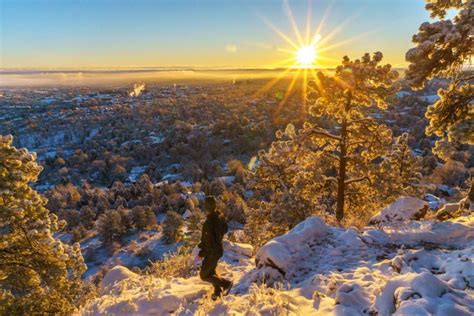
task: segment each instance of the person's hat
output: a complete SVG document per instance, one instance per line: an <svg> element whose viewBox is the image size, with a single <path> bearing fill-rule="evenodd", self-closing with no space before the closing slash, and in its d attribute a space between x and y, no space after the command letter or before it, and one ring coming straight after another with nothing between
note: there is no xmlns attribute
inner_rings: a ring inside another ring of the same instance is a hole
<svg viewBox="0 0 474 316"><path fill-rule="evenodd" d="M206 196L204 202L204 206L207 211L214 211L216 208L216 200L214 196Z"/></svg>

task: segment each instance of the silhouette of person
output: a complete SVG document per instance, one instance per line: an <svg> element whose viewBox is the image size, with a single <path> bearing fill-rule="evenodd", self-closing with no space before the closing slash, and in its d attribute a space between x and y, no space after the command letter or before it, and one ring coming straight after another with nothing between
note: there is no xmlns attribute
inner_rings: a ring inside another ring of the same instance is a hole
<svg viewBox="0 0 474 316"><path fill-rule="evenodd" d="M212 196L207 196L204 202L204 206L207 213L207 217L203 225L202 232L201 241L198 246L200 248L199 257L203 258L200 274L200 278L204 281L211 283L214 287L214 292L212 296L212 300L216 300L222 293L227 294L232 286L232 282L218 276L216 272L216 268L219 260L223 255L223 238L228 229L227 224L222 214L216 208L216 199Z"/></svg>

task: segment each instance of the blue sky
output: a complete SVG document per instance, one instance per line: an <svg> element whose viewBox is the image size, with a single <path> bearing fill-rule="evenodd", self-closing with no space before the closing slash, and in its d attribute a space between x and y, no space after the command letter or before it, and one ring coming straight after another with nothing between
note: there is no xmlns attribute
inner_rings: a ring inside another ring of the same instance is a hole
<svg viewBox="0 0 474 316"><path fill-rule="evenodd" d="M283 0L233 0L200 0L114 0L0 0L0 28L1 35L0 68L137 67L173 66L271 66L288 57L289 52L282 52L280 48L291 49L289 45L264 22L265 18L296 42ZM325 53L328 57L337 61L344 55L358 57L365 52L382 51L388 61L397 66L404 64L404 52L412 46L411 37L417 30L419 25L430 17L424 9L424 0L319 0L305 1L288 0L299 30L304 31L308 9L311 2L312 31L316 30L327 8L331 7L320 33L323 39L340 25L346 22L339 32L327 40L327 45L341 44ZM334 62L326 61L328 66Z"/></svg>

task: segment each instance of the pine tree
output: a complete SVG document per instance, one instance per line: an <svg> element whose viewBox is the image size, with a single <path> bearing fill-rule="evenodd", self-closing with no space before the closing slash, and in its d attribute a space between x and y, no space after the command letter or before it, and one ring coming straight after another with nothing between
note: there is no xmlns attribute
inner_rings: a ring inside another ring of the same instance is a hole
<svg viewBox="0 0 474 316"><path fill-rule="evenodd" d="M408 144L409 133L404 133L396 138L388 155L385 157L380 166L382 176L376 183L380 188L381 191L385 193L383 197L384 202L388 203L402 195L421 195L423 191L419 185L422 175L421 176L422 164L422 158L414 155Z"/></svg>
<svg viewBox="0 0 474 316"><path fill-rule="evenodd" d="M245 200L241 196L235 192L226 190L222 195L220 199L222 206L223 213L227 221L235 221L239 223L245 224L245 210L247 207Z"/></svg>
<svg viewBox="0 0 474 316"><path fill-rule="evenodd" d="M369 204L376 203L378 189L375 183L380 174L377 170L379 166L373 161L385 154L391 142L391 132L388 127L377 122L371 115L373 111L386 109L387 101L397 88L395 81L398 75L389 65L381 66L382 54L376 52L372 58L366 53L361 60L352 61L345 57L333 76L318 73L317 81L310 85L309 101L312 105L308 112L313 116L298 130L290 123L284 131L278 131L276 135L277 139L267 152L259 152L259 164L249 183L265 202L264 207L255 208L267 211L267 220L273 224L288 225L287 229L313 213L320 215L335 213L338 221L344 219L344 209L350 209L359 218L364 218L363 212L370 213ZM331 129L323 128L330 121Z"/></svg>
<svg viewBox="0 0 474 316"><path fill-rule="evenodd" d="M147 206L135 206L131 211L131 219L132 223L139 231L143 230L148 229L156 225L156 219L155 215L152 210L151 207Z"/></svg>
<svg viewBox="0 0 474 316"><path fill-rule="evenodd" d="M252 244L255 248L259 248L271 239L286 232L288 229L288 225L277 224L277 223L271 221L271 213L275 211L278 202L272 201L270 202L260 201L255 208L246 208L246 223L244 227L245 235L245 242ZM282 205L283 213L282 211L283 218L285 213Z"/></svg>
<svg viewBox="0 0 474 316"><path fill-rule="evenodd" d="M389 64L381 66L382 53L376 52L371 59L370 54L365 54L362 58L351 61L347 56L343 58L342 65L337 67L334 76L329 76L319 72L317 81L313 83L309 98L314 104L310 109L310 114L318 118L326 118L334 122L335 126L331 131L314 124L307 122L300 133L306 143L319 152L319 156L326 156L333 162L333 166L337 171L337 177L328 179L337 183L336 214L337 221L341 221L344 216L346 196L352 196L358 199L366 193L357 188L362 182L371 183L370 170L373 166L372 160L383 154L386 146L390 143L391 131L371 117L368 110L372 107L387 109L387 99L397 90L393 82L399 75Z"/></svg>
<svg viewBox="0 0 474 316"><path fill-rule="evenodd" d="M73 312L81 294L81 276L85 270L84 261L77 243L72 246L63 243L54 237L55 232L64 227L65 223L58 220L57 216L49 212L45 207L47 201L29 186L29 182L35 182L42 168L36 163L36 156L25 149L17 149L12 146L12 136L0 136L0 288L0 315L63 314L69 314Z"/></svg>
<svg viewBox="0 0 474 316"><path fill-rule="evenodd" d="M190 251L200 242L202 225L205 219L205 215L198 207L194 207L191 211L191 215L187 221L187 233L185 239L185 245Z"/></svg>
<svg viewBox="0 0 474 316"><path fill-rule="evenodd" d="M123 223L122 214L117 210L109 210L100 216L96 223L99 234L102 241L105 245L110 246L115 242L120 242L121 238L126 232L126 228Z"/></svg>
<svg viewBox="0 0 474 316"><path fill-rule="evenodd" d="M165 219L163 223L163 233L165 240L169 243L174 243L181 240L183 234L182 229L184 222L181 216L177 212L173 211L168 211Z"/></svg>
<svg viewBox="0 0 474 316"><path fill-rule="evenodd" d="M474 50L474 2L470 0L427 0L426 10L431 11L431 17L440 19L432 23L426 22L421 25L418 32L412 39L416 46L406 53L406 59L410 64L406 76L413 88L419 89L423 88L426 81L435 77L446 76L452 80L446 89L439 89L438 94L440 99L428 107L426 116L429 120L429 125L426 130L427 135L435 135L440 137L436 144L434 152L443 159L447 159L452 152L454 146L459 143L474 144L474 110L472 103L474 96L474 75L472 71L464 71L463 66L471 61ZM450 8L457 10L456 14L453 19L445 19L447 12Z"/></svg>
<svg viewBox="0 0 474 316"><path fill-rule="evenodd" d="M314 154L310 149L300 145L293 125L289 124L285 131L278 131L276 135L277 140L273 142L268 150L259 152L259 164L249 181L249 185L258 197L265 202L247 211L246 220L250 221L249 225L256 224L256 228L263 221L269 221L273 230L284 232L311 215L317 205L318 199L324 192L321 181L317 181L323 171L314 164ZM266 214L257 220L255 216L259 217L262 212Z"/></svg>

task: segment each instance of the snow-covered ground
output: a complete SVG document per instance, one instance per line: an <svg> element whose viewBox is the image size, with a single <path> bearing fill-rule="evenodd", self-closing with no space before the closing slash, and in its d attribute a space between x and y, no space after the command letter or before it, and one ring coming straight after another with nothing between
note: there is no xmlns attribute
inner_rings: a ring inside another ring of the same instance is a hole
<svg viewBox="0 0 474 316"><path fill-rule="evenodd" d="M210 300L211 286L201 281L197 276L186 279L178 278L167 281L150 276L137 275L120 266L115 267L104 277L100 297L88 304L82 311L82 315L98 315L102 314L125 315L135 314L178 315L204 314L219 315L225 314L236 315L403 315L474 315L474 214L443 222L406 220L380 227L368 227L363 230L340 228L327 225L318 217L309 218L284 235L275 238L258 250L255 257L250 256L251 246L227 242L219 270L220 274L233 280L235 285L230 294L214 303ZM263 280L274 287L259 285Z"/></svg>
<svg viewBox="0 0 474 316"><path fill-rule="evenodd" d="M164 257L164 255L175 251L181 244L168 244L163 240L162 231L149 230L144 232L136 233L128 236L123 240L124 244L119 250L111 255L106 247L105 247L97 236L84 239L81 243L81 250L86 254L86 263L88 268L83 277L86 278L93 276L103 268L111 268L118 264L130 267L144 268L150 261L155 261ZM94 255L90 259L90 254Z"/></svg>

